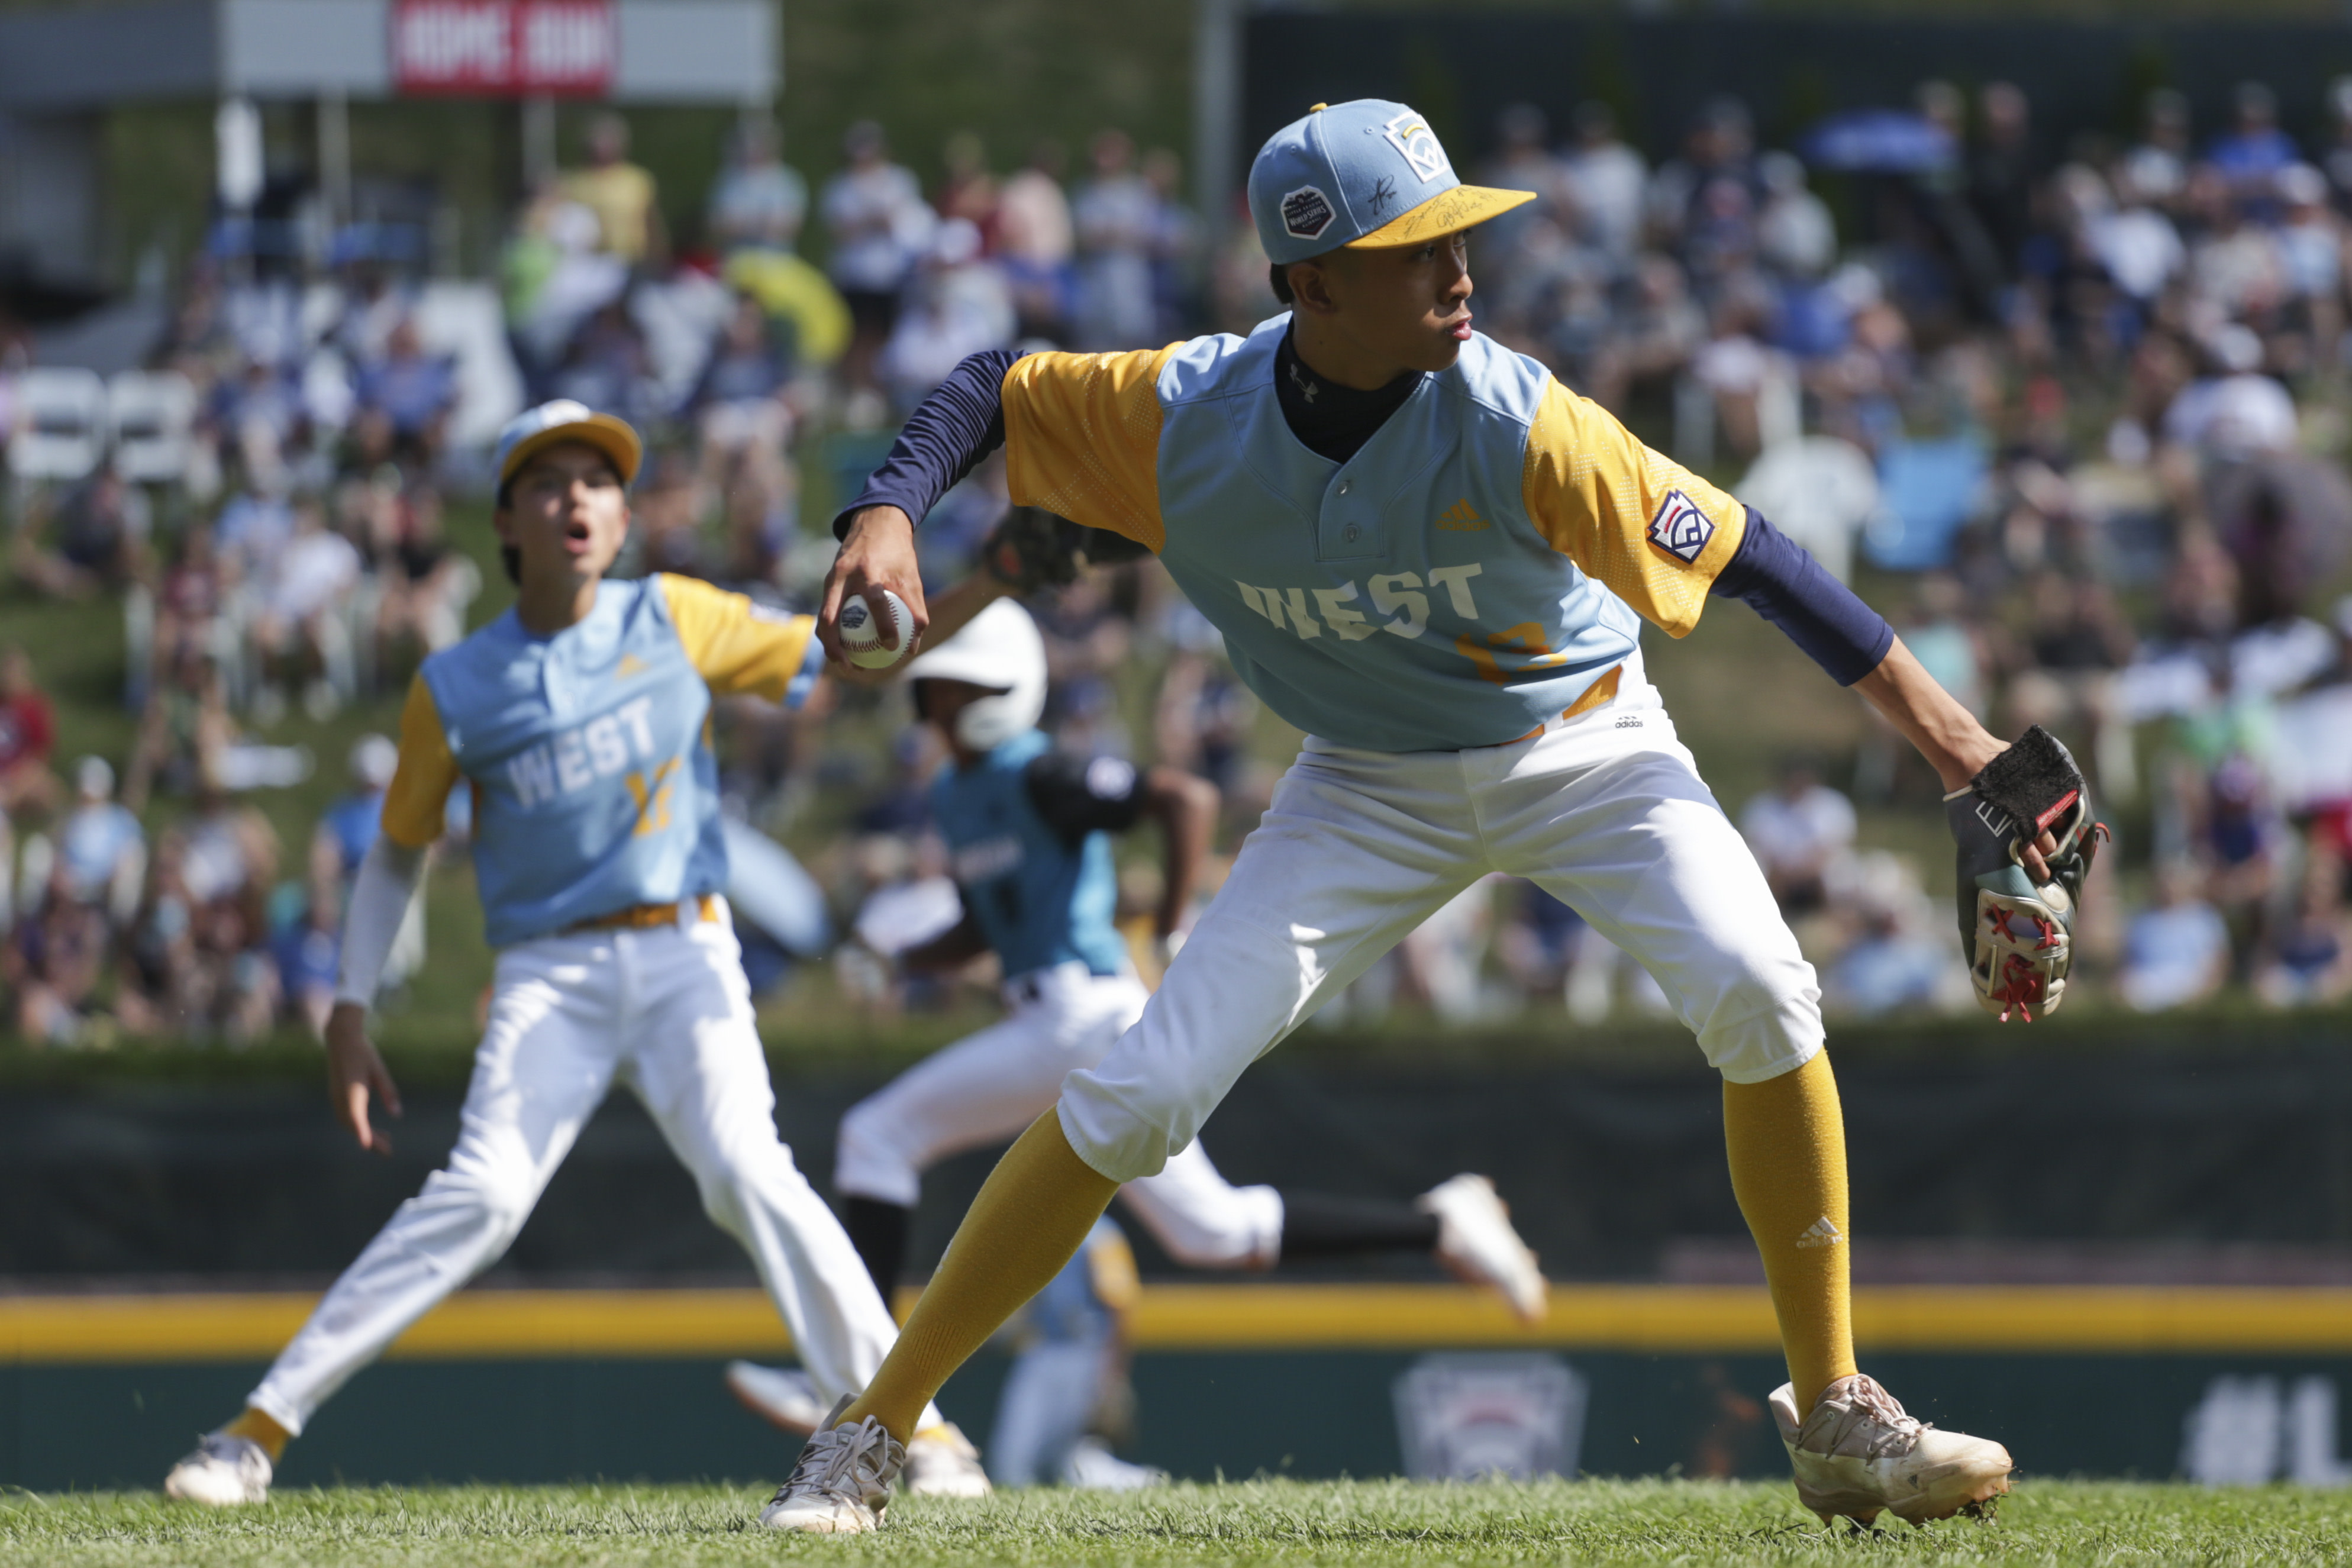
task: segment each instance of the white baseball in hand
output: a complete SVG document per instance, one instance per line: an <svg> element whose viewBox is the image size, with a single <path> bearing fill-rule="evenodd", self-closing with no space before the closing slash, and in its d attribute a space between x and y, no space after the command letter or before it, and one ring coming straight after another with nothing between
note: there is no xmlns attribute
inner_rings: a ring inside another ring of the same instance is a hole
<svg viewBox="0 0 2352 1568"><path fill-rule="evenodd" d="M841 646L848 663L865 669L884 669L894 666L905 657L910 645L911 615L904 602L888 589L867 590L875 603L869 605L868 595L848 595L842 600L836 624Z"/></svg>

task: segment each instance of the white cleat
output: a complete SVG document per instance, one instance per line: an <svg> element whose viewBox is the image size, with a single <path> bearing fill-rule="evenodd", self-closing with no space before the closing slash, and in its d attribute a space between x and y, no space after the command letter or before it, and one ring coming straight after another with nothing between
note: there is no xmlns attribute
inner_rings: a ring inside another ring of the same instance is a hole
<svg viewBox="0 0 2352 1568"><path fill-rule="evenodd" d="M811 1437L792 1474L759 1515L759 1523L772 1529L816 1533L864 1533L880 1529L891 1486L906 1464L906 1449L871 1415L854 1426L835 1425L853 1399L846 1394L829 1411L824 1427Z"/></svg>
<svg viewBox="0 0 2352 1568"><path fill-rule="evenodd" d="M1414 1206L1434 1215L1440 1222L1438 1258L1462 1279L1496 1288L1524 1323L1540 1323L1548 1313L1548 1285L1532 1253L1509 1222L1507 1209L1486 1176L1465 1173L1455 1176L1419 1197Z"/></svg>
<svg viewBox="0 0 2352 1568"><path fill-rule="evenodd" d="M1110 1491L1131 1491L1168 1484L1169 1473L1155 1468L1134 1464L1118 1458L1099 1437L1087 1436L1075 1444L1064 1463L1062 1477L1064 1484L1075 1489Z"/></svg>
<svg viewBox="0 0 2352 1568"><path fill-rule="evenodd" d="M804 1438L814 1434L824 1421L827 1409L808 1374L798 1369L773 1368L738 1359L728 1363L723 1379L728 1389L743 1405L781 1429Z"/></svg>
<svg viewBox="0 0 2352 1568"><path fill-rule="evenodd" d="M1915 1525L1945 1518L2008 1491L2012 1462L2005 1448L1991 1441L1939 1430L1911 1416L1874 1379L1857 1373L1836 1380L1824 1391L1808 1416L1800 1423L1790 1385L1783 1384L1768 1402L1792 1461L1800 1500L1826 1522L1841 1515L1869 1525L1883 1510Z"/></svg>
<svg viewBox="0 0 2352 1568"><path fill-rule="evenodd" d="M274 1474L271 1460L260 1445L248 1438L217 1432L203 1436L196 1449L175 1464L163 1484L166 1497L215 1509L265 1503Z"/></svg>
<svg viewBox="0 0 2352 1568"><path fill-rule="evenodd" d="M950 1422L919 1431L906 1446L902 1482L908 1495L949 1498L983 1498L993 1491L976 1447Z"/></svg>

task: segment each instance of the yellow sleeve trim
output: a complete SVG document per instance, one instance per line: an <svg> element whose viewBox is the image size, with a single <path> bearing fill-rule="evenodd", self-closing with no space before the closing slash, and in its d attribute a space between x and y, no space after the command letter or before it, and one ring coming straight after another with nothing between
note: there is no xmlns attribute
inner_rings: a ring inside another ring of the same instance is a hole
<svg viewBox="0 0 2352 1568"><path fill-rule="evenodd" d="M1675 638L1684 637L1698 624L1712 581L1737 551L1745 530L1746 508L1732 496L1642 444L1606 411L1554 381L1548 384L1528 435L1522 492L1529 519L1550 544ZM1652 527L1675 491L1706 516L1712 532L1689 562L1651 538Z"/></svg>
<svg viewBox="0 0 2352 1568"><path fill-rule="evenodd" d="M742 595L722 590L696 579L658 573L653 578L662 593L688 658L716 694L754 693L779 701L803 667L814 626L814 617L772 611Z"/></svg>
<svg viewBox="0 0 2352 1568"><path fill-rule="evenodd" d="M1165 542L1155 465L1163 414L1156 393L1159 374L1178 345L1159 350L1091 354L1048 353L1027 355L1012 365L1002 384L1011 500L1120 535L1157 553Z"/></svg>
<svg viewBox="0 0 2352 1568"><path fill-rule="evenodd" d="M381 817L382 831L398 847L414 850L426 847L442 837L447 796L461 775L447 745L446 732L428 686L420 674L413 679L402 711L396 772L388 788Z"/></svg>

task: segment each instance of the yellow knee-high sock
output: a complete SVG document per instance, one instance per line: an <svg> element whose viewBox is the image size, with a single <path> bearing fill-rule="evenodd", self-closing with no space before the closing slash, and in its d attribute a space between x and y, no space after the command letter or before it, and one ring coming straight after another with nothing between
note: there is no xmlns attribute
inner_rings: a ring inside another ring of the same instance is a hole
<svg viewBox="0 0 2352 1568"><path fill-rule="evenodd" d="M1735 1194L1761 1254L1798 1408L1806 1413L1827 1384L1856 1371L1852 1343L1846 1156L1839 1098L1825 1052L1794 1071L1758 1083L1723 1085L1727 1147Z"/></svg>
<svg viewBox="0 0 2352 1568"><path fill-rule="evenodd" d="M235 1419L221 1428L224 1433L250 1439L263 1448L274 1465L279 1460L291 1435L270 1416L257 1409L248 1406Z"/></svg>
<svg viewBox="0 0 2352 1568"><path fill-rule="evenodd" d="M1053 1110L1048 1110L1011 1147L984 1184L881 1368L860 1398L844 1414L845 1425L871 1415L901 1441L913 1434L923 1409L955 1370L1070 1260L1119 1186L1097 1173L1074 1152Z"/></svg>

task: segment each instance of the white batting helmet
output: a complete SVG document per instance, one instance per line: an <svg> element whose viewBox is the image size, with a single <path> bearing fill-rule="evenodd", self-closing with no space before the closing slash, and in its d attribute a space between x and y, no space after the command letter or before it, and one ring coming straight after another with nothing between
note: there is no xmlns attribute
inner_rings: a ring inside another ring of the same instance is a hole
<svg viewBox="0 0 2352 1568"><path fill-rule="evenodd" d="M989 751L1035 726L1044 710L1048 685L1044 641L1028 612L1012 599L993 601L952 637L919 655L906 670L908 680L950 679L992 689L999 694L970 702L955 719L955 738L972 751Z"/></svg>

